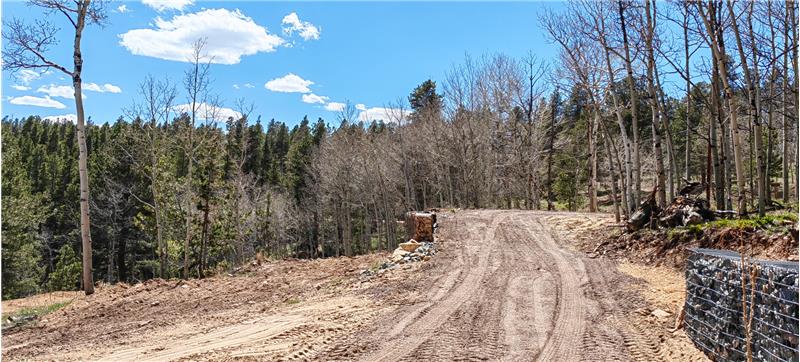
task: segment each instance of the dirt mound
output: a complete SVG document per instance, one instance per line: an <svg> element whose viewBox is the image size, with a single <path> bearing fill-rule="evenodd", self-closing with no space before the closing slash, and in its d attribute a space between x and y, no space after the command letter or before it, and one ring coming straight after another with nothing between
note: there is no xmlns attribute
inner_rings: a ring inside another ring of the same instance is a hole
<svg viewBox="0 0 800 362"><path fill-rule="evenodd" d="M221 327L260 324L256 317L266 315L317 315L313 313L296 312L297 308L314 305L317 300L326 300L319 309L329 308L333 296L347 297L359 283L359 273L387 257L385 253L350 258L346 257L314 260L287 260L249 266L233 276L223 276L190 281L153 279L136 285L119 284L112 286L100 286L93 295L77 297L71 304L28 326L3 331L3 360L40 359L96 359L120 348L125 345L134 347L145 346L154 350L141 349L142 355L146 352L152 355L157 350L169 350L181 340L188 340ZM343 313L333 314L329 311L317 313L354 324L354 329L363 314ZM285 324L290 330L298 325L308 326L304 318L285 318L301 322ZM352 306L358 304L351 301L342 305ZM182 357L180 353L168 357ZM282 329L277 333L287 332Z"/></svg>

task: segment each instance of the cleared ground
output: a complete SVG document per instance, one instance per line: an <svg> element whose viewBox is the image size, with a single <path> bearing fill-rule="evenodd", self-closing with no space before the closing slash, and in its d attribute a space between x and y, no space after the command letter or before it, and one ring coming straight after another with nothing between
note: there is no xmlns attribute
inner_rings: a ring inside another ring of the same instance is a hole
<svg viewBox="0 0 800 362"><path fill-rule="evenodd" d="M34 325L3 332L3 359L206 360L354 360L377 361L416 360L538 360L546 361L605 360L704 360L681 332L668 333L674 318L656 318L649 313L658 307L674 314L680 302L680 278L648 278L648 268L625 267L621 273L614 262L591 258L571 249L574 237L591 228L605 227L608 215L514 211L479 210L440 214L439 253L431 260L368 277L360 273L386 258L386 254L312 261L283 261L252 267L241 276L214 278L198 281L153 281L135 286L101 288L96 295L80 298Z"/></svg>

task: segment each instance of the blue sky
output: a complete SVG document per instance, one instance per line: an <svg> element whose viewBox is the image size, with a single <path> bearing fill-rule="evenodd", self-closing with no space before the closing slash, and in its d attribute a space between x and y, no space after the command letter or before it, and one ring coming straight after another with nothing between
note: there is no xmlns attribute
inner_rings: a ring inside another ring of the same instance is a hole
<svg viewBox="0 0 800 362"><path fill-rule="evenodd" d="M553 59L558 50L538 27L537 14L547 7L559 7L558 3L517 2L501 3L406 2L402 3L340 2L202 2L146 0L110 3L109 22L104 28L92 25L84 36L84 83L95 83L84 87L86 112L97 123L115 120L136 96L137 84L149 73L158 78L166 76L179 83L188 63L176 60L184 59L191 40L204 35L209 38L208 50L218 64L212 65L213 92L221 97L226 107L233 107L235 99L242 97L256 105L255 114L293 124L306 115L313 120L320 116L330 123L335 123L337 105L348 100L371 112L407 94L418 84L428 78L440 81L452 65L463 61L465 54L478 55L497 52L520 58L531 50L541 59ZM56 116L74 113L74 100L67 97L71 83L67 76L56 71L26 78L2 72L2 114L18 118L29 115ZM59 13L47 17L61 26L60 44L49 53L57 61L70 65L71 29ZM30 20L42 15L38 8L29 8L24 2L2 2L3 22L14 17ZM178 103L187 103L184 91L180 93Z"/></svg>

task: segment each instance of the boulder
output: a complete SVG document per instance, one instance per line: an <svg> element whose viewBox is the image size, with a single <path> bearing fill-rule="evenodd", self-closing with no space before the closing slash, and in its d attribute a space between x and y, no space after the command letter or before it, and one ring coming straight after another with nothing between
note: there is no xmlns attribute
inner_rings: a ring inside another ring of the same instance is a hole
<svg viewBox="0 0 800 362"><path fill-rule="evenodd" d="M418 243L416 240L412 239L407 242L401 243L399 244L399 248L400 248L408 252L413 252L417 250L422 244Z"/></svg>
<svg viewBox="0 0 800 362"><path fill-rule="evenodd" d="M400 248L396 248L391 257L391 260L396 263L402 260L409 252Z"/></svg>

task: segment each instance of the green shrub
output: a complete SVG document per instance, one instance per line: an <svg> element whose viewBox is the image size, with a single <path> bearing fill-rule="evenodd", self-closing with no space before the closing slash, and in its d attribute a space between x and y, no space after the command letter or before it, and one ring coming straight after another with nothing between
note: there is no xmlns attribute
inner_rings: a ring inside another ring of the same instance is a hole
<svg viewBox="0 0 800 362"><path fill-rule="evenodd" d="M48 286L49 290L53 291L60 290L77 290L80 285L81 269L81 264L70 244L66 244L60 248L56 263L55 269L50 275Z"/></svg>

